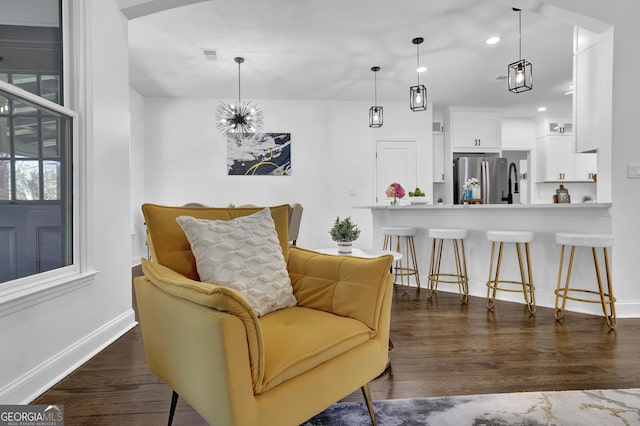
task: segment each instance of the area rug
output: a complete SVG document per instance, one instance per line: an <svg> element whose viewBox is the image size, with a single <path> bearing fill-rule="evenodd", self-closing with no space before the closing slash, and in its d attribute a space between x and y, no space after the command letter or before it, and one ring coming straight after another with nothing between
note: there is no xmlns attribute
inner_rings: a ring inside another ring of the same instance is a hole
<svg viewBox="0 0 640 426"><path fill-rule="evenodd" d="M610 426L619 425L623 426L640 425L640 389L563 391L559 392L533 392L411 399L373 401L379 426L455 426L550 425L564 426L605 425ZM302 425L307 426L350 426L371 425L370 419L364 402L341 402L335 404Z"/></svg>

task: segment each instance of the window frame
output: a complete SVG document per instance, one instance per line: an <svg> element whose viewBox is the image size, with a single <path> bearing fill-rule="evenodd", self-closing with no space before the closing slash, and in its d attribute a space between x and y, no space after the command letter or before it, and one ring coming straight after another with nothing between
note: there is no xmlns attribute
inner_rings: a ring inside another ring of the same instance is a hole
<svg viewBox="0 0 640 426"><path fill-rule="evenodd" d="M72 153L69 165L73 169L71 186L73 195L72 214L72 264L63 267L5 282L0 285L0 318L93 283L97 271L91 267L87 230L90 228L90 209L87 202L88 189L91 183L90 164L90 150L83 141L87 141L91 130L90 124L92 115L90 82L91 68L90 62L85 62L87 52L89 31L86 26L89 5L83 0L62 0L62 58L63 70L61 95L65 105L58 104L7 83L0 81L0 88L12 94L41 106L70 117L72 121Z"/></svg>

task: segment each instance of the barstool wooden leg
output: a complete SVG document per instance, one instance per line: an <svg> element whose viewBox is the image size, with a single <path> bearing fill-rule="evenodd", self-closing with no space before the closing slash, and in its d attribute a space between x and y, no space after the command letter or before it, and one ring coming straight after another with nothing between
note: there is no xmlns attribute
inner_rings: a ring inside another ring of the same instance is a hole
<svg viewBox="0 0 640 426"><path fill-rule="evenodd" d="M487 307L489 310L493 310L495 306L495 301L496 297L502 258L504 243L500 242L497 261L496 265L495 276L493 280L491 280L487 283L488 287L487 302ZM494 246L495 242L492 242L492 250L491 263L493 260L493 256Z"/></svg>
<svg viewBox="0 0 640 426"><path fill-rule="evenodd" d="M617 320L615 312L615 306L614 304L615 300L612 291L608 258L607 248L605 246L603 249L607 279L608 289L608 294L605 294L602 282L596 248L592 248L594 262L599 289L602 308L607 324L611 329L615 329L617 325ZM605 306L609 304L609 309Z"/></svg>
<svg viewBox="0 0 640 426"><path fill-rule="evenodd" d="M409 248L407 253L410 253L412 262L412 270L415 277L418 293L420 290L420 283L418 267L417 258L414 240L413 236L409 236L407 239L408 248ZM409 275L408 278L409 281Z"/></svg>
<svg viewBox="0 0 640 426"><path fill-rule="evenodd" d="M535 288L534 284L532 271L531 266L531 261L529 243L525 243L525 248L527 264L528 280L530 296L529 298L531 305L529 306L529 310L531 314L535 314L536 310L535 293Z"/></svg>
<svg viewBox="0 0 640 426"><path fill-rule="evenodd" d="M405 249L404 253L408 254L400 261L401 268L398 274L400 277L400 283L403 290L403 295L408 295L409 285L409 278L406 274L409 266L408 251L408 243L405 244ZM402 252L401 245L402 245L400 236L396 236L396 252ZM405 277L406 275L407 280L407 284L405 287Z"/></svg>
<svg viewBox="0 0 640 426"><path fill-rule="evenodd" d="M431 250L429 267L428 278L428 284L427 301L431 301L433 293L435 289L435 283L434 279L435 269L435 265L436 243L436 239L432 239L432 246Z"/></svg>
<svg viewBox="0 0 640 426"><path fill-rule="evenodd" d="M556 290L556 301L555 305L554 316L556 320L562 320L564 317L564 312L568 295L570 279L574 257L575 251L575 246L571 246L571 250L569 262L567 271L567 275L565 284L564 289L561 290L562 269L565 247L563 244L561 251L560 264L560 270L558 280L558 286ZM558 306L558 300L560 296L562 299L562 304L560 308ZM562 295L559 294L562 290Z"/></svg>
<svg viewBox="0 0 640 426"><path fill-rule="evenodd" d="M438 279L440 272L440 268L442 253L443 239L433 239L431 260L429 280L429 286L428 301L432 301L432 297L436 290L438 285Z"/></svg>
<svg viewBox="0 0 640 426"><path fill-rule="evenodd" d="M464 304L468 303L468 277L467 273L466 256L464 244L464 240L460 240L460 242L462 253L463 278L464 284L463 283L465 297Z"/></svg>
<svg viewBox="0 0 640 426"><path fill-rule="evenodd" d="M525 302L530 313L535 315L535 302L530 300L533 292L531 282L531 274L529 273L525 274L520 243L515 243L518 259L522 286ZM528 243L525 243L525 245L528 268L530 270ZM530 280L527 283L527 277Z"/></svg>
<svg viewBox="0 0 640 426"><path fill-rule="evenodd" d="M468 300L468 295L465 289L465 278L461 275L463 270L461 256L459 248L458 242L455 238L452 242L453 246L455 260L456 272L456 276L459 291L460 299L463 304L466 304Z"/></svg>
<svg viewBox="0 0 640 426"><path fill-rule="evenodd" d="M492 280L493 272L493 263L495 247L495 242L492 242L491 246L490 263L489 274L488 279L486 284L487 286L487 307L488 309L492 309L492 307L490 307L490 294L492 286L491 284Z"/></svg>
<svg viewBox="0 0 640 426"><path fill-rule="evenodd" d="M443 247L444 241L443 239L439 239L437 244L438 246L437 253L437 257L435 269L435 284L434 291L437 290L439 281L439 277L441 272L441 266Z"/></svg>

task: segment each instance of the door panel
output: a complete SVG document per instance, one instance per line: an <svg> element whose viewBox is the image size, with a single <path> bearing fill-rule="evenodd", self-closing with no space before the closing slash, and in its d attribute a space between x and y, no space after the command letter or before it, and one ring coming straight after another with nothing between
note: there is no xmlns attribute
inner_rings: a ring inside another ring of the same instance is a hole
<svg viewBox="0 0 640 426"><path fill-rule="evenodd" d="M376 184L374 200L376 204L389 204L389 200L385 193L386 190L391 183L397 182L404 188L407 193L414 190L417 184L417 141L376 141Z"/></svg>

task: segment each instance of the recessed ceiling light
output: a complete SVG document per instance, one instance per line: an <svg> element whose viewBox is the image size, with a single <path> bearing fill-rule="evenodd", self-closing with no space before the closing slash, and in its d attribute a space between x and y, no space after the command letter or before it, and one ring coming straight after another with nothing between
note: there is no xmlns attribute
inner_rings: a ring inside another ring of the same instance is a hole
<svg viewBox="0 0 640 426"><path fill-rule="evenodd" d="M484 42L489 45L493 45L499 43L501 39L498 36L494 36L489 38Z"/></svg>
<svg viewBox="0 0 640 426"><path fill-rule="evenodd" d="M425 66L421 66L416 69L416 70L418 73L422 73L427 71L427 67Z"/></svg>
<svg viewBox="0 0 640 426"><path fill-rule="evenodd" d="M539 112L542 112L547 110L547 108L545 107L540 107L536 110Z"/></svg>

